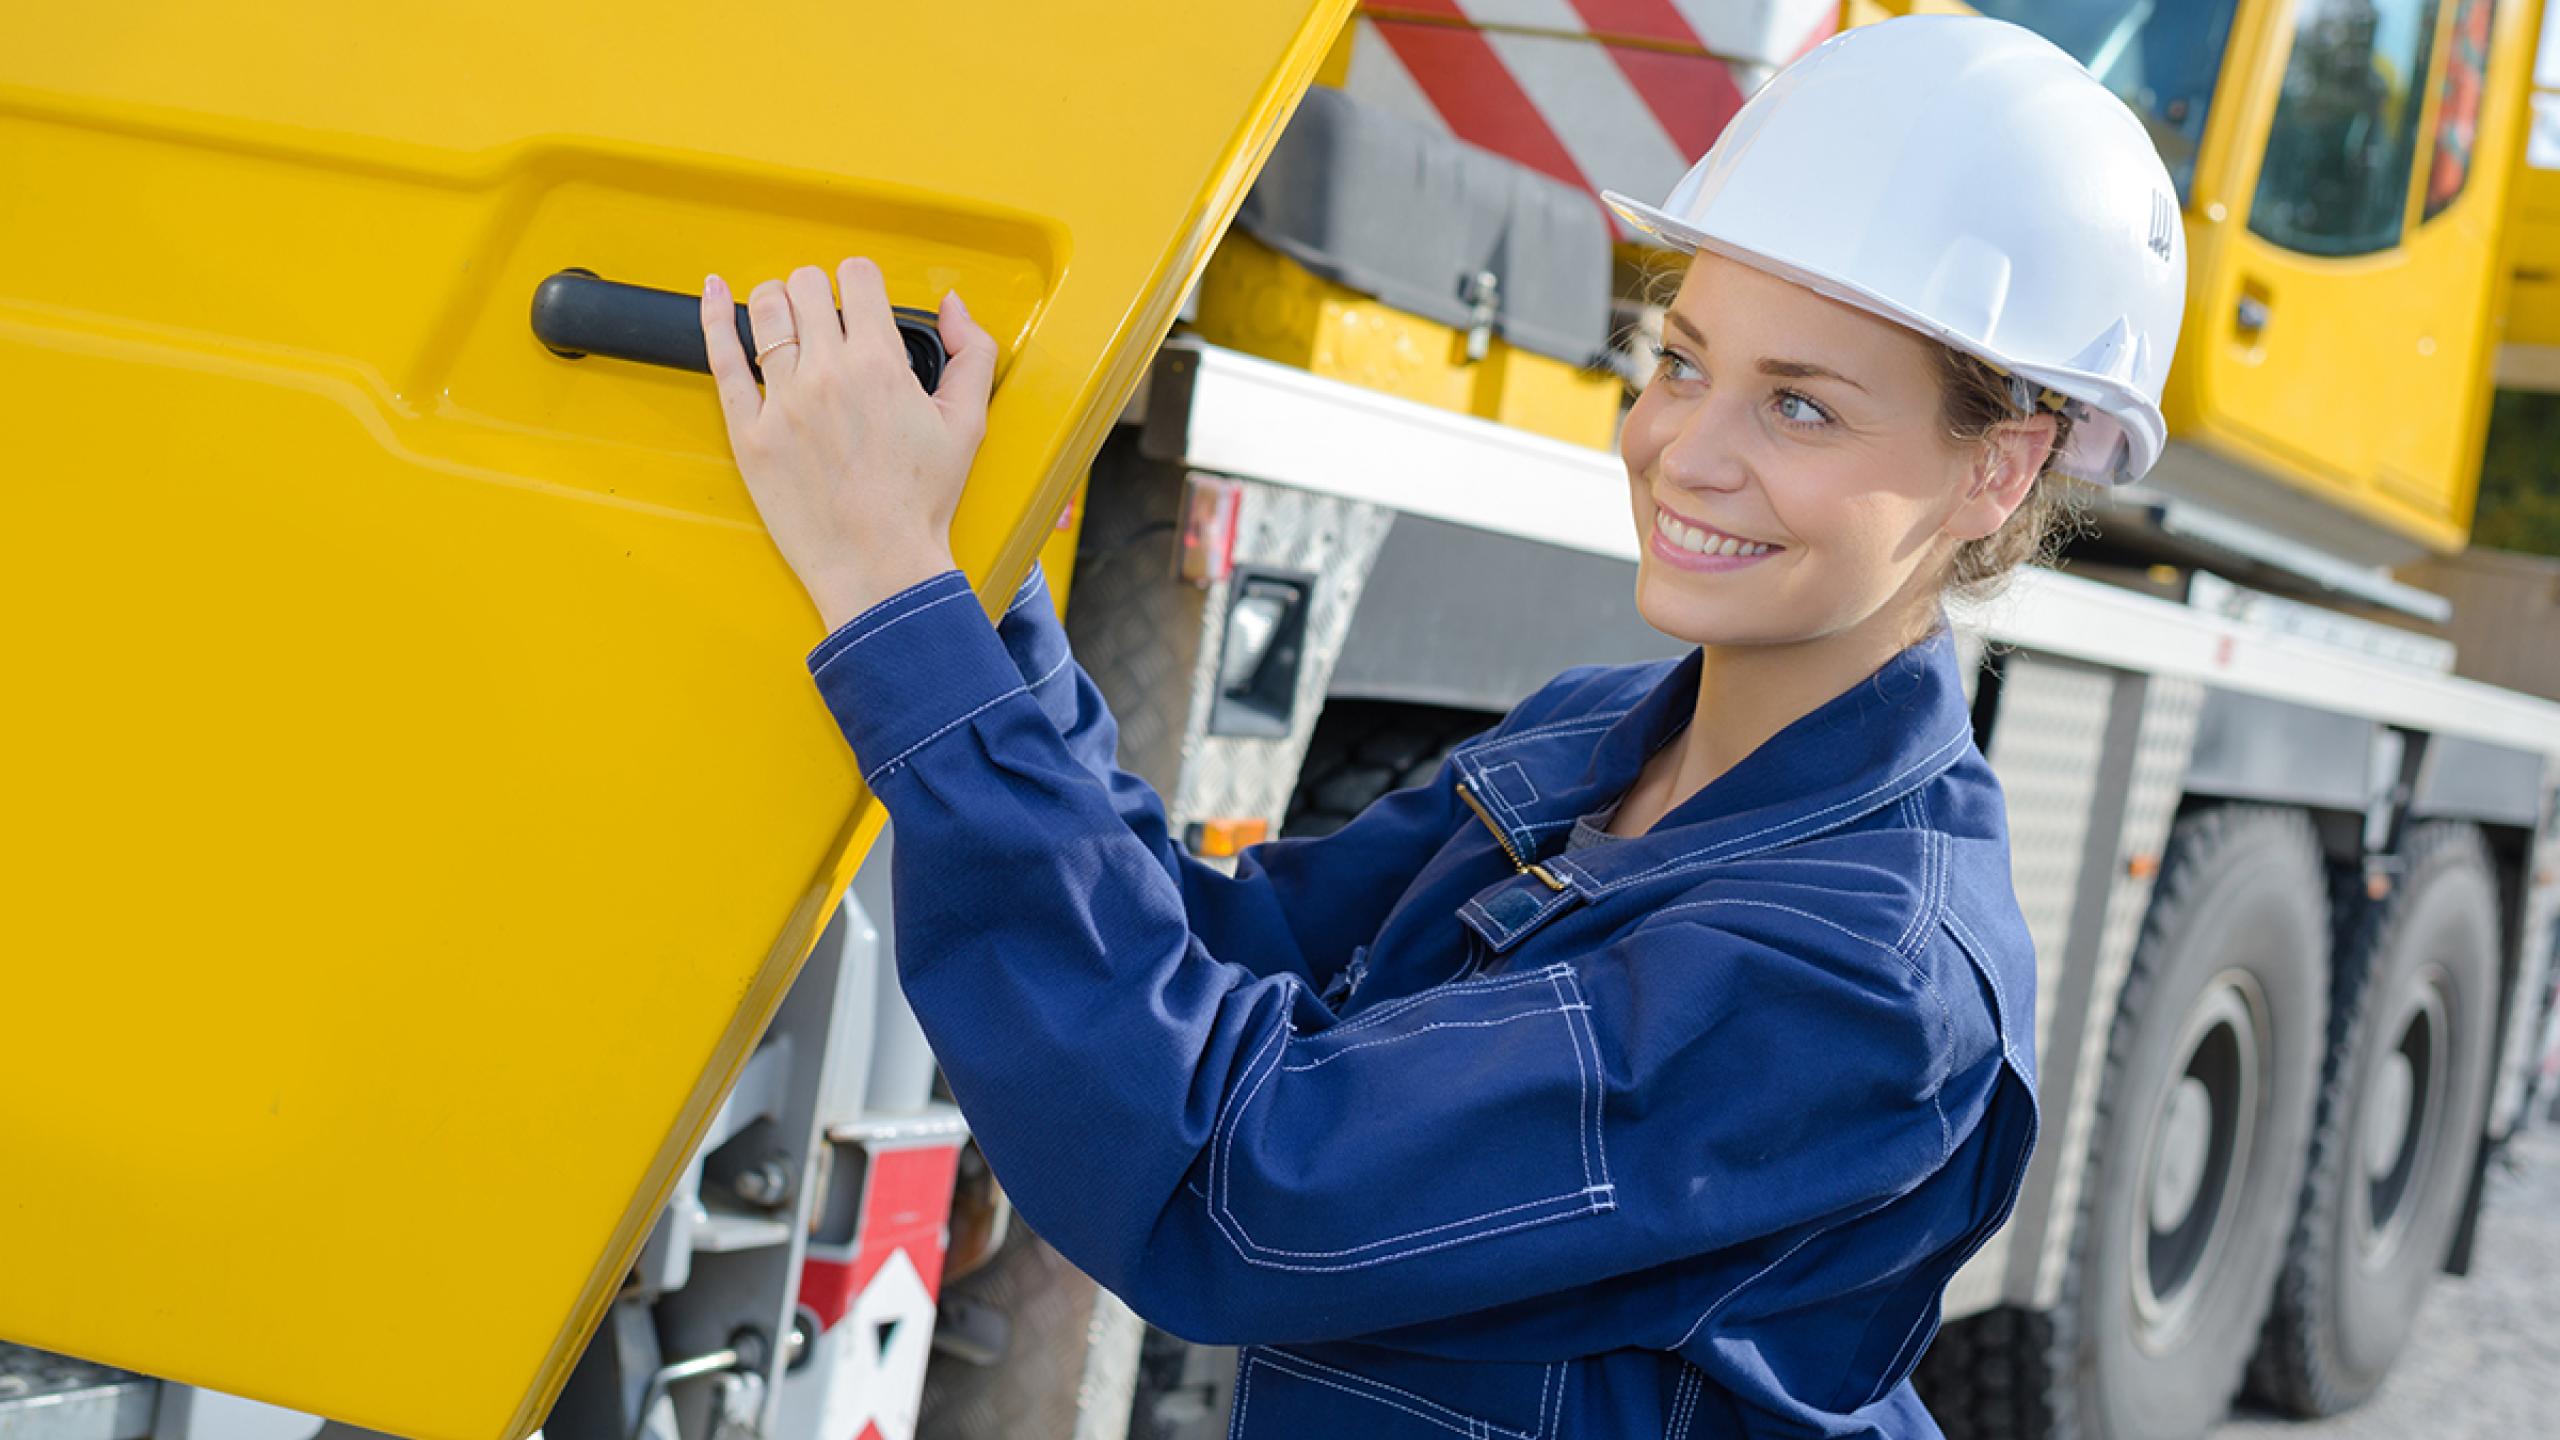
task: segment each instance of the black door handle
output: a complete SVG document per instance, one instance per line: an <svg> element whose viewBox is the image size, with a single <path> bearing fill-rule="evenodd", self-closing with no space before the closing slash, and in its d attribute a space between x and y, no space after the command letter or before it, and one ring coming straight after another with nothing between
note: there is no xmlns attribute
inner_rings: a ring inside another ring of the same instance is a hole
<svg viewBox="0 0 2560 1440"><path fill-rule="evenodd" d="M546 278L535 289L531 307L531 326L536 339L554 353L570 360L595 355L709 374L708 356L701 325L699 296L606 281L585 270L567 269ZM946 359L934 312L907 307L892 308L914 375L928 394L937 389ZM734 306L738 336L750 357L756 350L746 305ZM750 361L759 382L763 371Z"/></svg>

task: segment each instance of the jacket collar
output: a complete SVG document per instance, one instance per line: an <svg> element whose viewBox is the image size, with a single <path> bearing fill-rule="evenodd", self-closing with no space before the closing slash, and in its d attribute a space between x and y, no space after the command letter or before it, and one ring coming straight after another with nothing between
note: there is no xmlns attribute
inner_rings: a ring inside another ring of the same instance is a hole
<svg viewBox="0 0 2560 1440"><path fill-rule="evenodd" d="M1584 899L1594 899L1646 880L1752 854L1846 826L1904 798L1956 763L1970 749L1971 721L1953 641L1942 615L1940 627L1850 688L1793 722L1636 838L1547 860L1545 867ZM1538 857L1559 846L1575 820L1613 805L1633 783L1647 759L1684 729L1692 717L1703 655L1696 651L1671 666L1628 708L1554 722L1459 748L1452 756L1462 777L1521 856Z"/></svg>

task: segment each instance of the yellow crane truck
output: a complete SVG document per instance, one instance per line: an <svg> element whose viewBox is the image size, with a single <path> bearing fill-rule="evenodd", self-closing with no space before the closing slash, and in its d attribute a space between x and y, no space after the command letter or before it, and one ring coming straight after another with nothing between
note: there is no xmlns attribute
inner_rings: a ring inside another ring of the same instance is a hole
<svg viewBox="0 0 2560 1440"><path fill-rule="evenodd" d="M957 286L1005 347L989 440L955 548L993 609L1043 557L1078 649L1198 854L1337 825L1565 665L1664 653L1635 614L1616 435L1659 268L1593 202L1597 187L1660 194L1771 72L1825 36L1932 0L1137 0L1060 4L266 5L42 8L16 17L0 65L0 584L11 640L0 757L0 1435L10 1440L290 1440L367 1430L429 1440L1215 1436L1233 1362L1148 1326L1014 1224L896 991L887 832L797 664L818 634L730 467L688 299L707 270L747 278L863 252L914 306ZM1959 617L1980 739L2009 795L2019 896L2038 943L2043 1143L2012 1222L1956 1277L1920 1385L1951 1436L2193 1438L2242 1391L2303 1415L2350 1407L2380 1383L2435 1275L2502 1263L2473 1244L2485 1165L2521 1122L2550 1042L2560 855L2560 706L2455 677L2444 603L2391 570L2466 543L2491 384L2560 387L2560 40L2530 0L1994 0L2078 56L2144 119L2178 182L2193 282L2158 474L2102 502L2064 564ZM1373 1435L1511 1434L1438 1404L1379 1413Z"/></svg>

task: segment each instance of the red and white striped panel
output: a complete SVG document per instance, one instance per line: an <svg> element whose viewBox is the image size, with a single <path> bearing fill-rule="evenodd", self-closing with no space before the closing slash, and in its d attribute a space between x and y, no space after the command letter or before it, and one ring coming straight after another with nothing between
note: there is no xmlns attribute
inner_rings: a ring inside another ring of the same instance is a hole
<svg viewBox="0 0 2560 1440"><path fill-rule="evenodd" d="M775 1440L913 1440L934 1330L960 1142L956 1122L950 1133L886 1143L865 1142L864 1195L849 1245L808 1244L796 1301L814 1338L806 1362L784 1375Z"/></svg>
<svg viewBox="0 0 2560 1440"><path fill-rule="evenodd" d="M1748 95L1775 70L1836 31L1839 0L1376 0L1362 5L1346 89L1361 99L1423 121L1595 194L1602 188L1658 200L1706 149Z"/></svg>

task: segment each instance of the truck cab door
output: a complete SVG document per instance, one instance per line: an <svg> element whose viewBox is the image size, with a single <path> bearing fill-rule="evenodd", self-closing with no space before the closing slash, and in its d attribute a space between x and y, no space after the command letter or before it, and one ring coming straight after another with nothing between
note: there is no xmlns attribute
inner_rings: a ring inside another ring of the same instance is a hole
<svg viewBox="0 0 2560 1440"><path fill-rule="evenodd" d="M2498 381L2508 388L2560 393L2560 6L2546 6L2537 51L2526 135L2516 182L2511 290Z"/></svg>
<svg viewBox="0 0 2560 1440"><path fill-rule="evenodd" d="M2207 141L2190 207L2191 299L2168 407L2174 432L2282 487L2358 518L2368 540L2344 547L2373 562L2459 547L2466 539L2495 348L2509 173L2524 86L2532 6L2488 0L2308 0L2248 10L2224 70L2216 135Z"/></svg>
<svg viewBox="0 0 2560 1440"><path fill-rule="evenodd" d="M707 376L545 348L528 322L537 287L563 270L680 295L871 255L898 303L930 308L955 287L1004 347L990 430L954 533L958 559L997 606L1028 565L1344 19L1350 0L651 5L465 0L419 7L276 0L255 6L38 7L16 15L0 63L0 606L8 629L0 879L0 1337L425 1440L514 1440L536 1426L626 1272L651 1220L882 820L802 669L821 627L759 525L730 458Z"/></svg>

